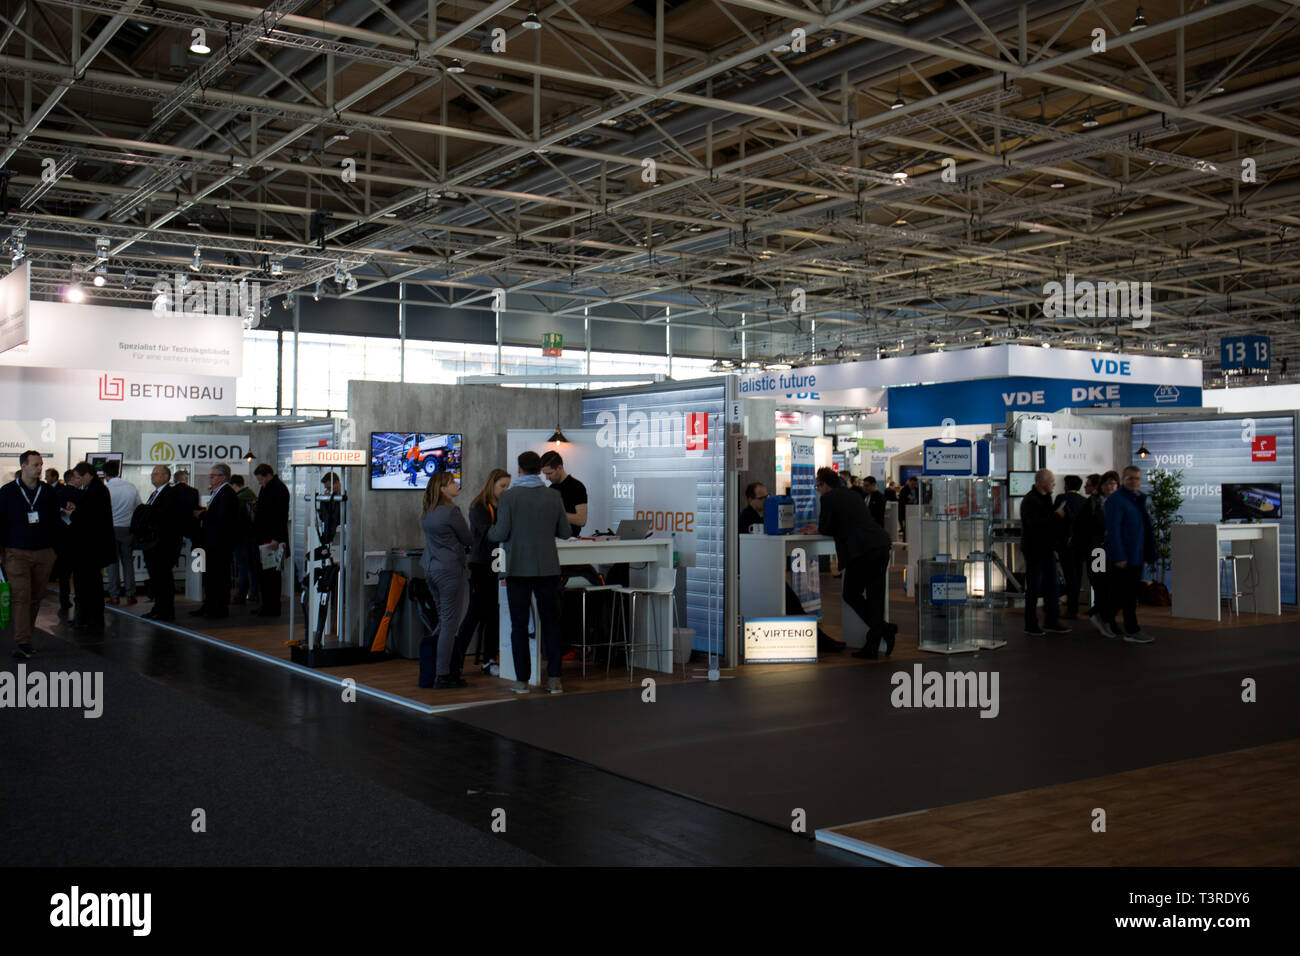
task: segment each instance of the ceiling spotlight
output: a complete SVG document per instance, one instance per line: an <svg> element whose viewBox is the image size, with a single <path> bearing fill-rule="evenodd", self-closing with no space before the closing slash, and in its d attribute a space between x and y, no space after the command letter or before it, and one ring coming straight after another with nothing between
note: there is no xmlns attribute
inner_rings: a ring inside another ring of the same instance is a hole
<svg viewBox="0 0 1300 956"><path fill-rule="evenodd" d="M283 273L283 261L279 259L275 259L270 262L269 272L271 276L281 276Z"/></svg>
<svg viewBox="0 0 1300 956"><path fill-rule="evenodd" d="M896 100L891 104L890 109L894 110L902 108L906 105L901 95L901 89L896 91Z"/></svg>
<svg viewBox="0 0 1300 956"><path fill-rule="evenodd" d="M1226 88L1221 84L1217 84L1211 91L1212 94L1221 94L1226 92Z"/></svg>
<svg viewBox="0 0 1300 956"><path fill-rule="evenodd" d="M260 314L262 318L266 318L270 316L272 309L272 304L270 299L265 299L261 301L260 310Z"/></svg>
<svg viewBox="0 0 1300 956"><path fill-rule="evenodd" d="M1052 347L1050 342L1042 342L1041 347L1045 349L1049 349Z"/></svg>
<svg viewBox="0 0 1300 956"><path fill-rule="evenodd" d="M453 74L460 74L465 72L465 68L458 58L452 58L446 68L446 72Z"/></svg>
<svg viewBox="0 0 1300 956"><path fill-rule="evenodd" d="M85 298L84 290L79 282L73 282L65 291L65 300L71 303L79 303L84 302Z"/></svg>
<svg viewBox="0 0 1300 956"><path fill-rule="evenodd" d="M349 272L346 277L345 287L348 292L355 292L358 287L358 281L354 275Z"/></svg>
<svg viewBox="0 0 1300 956"><path fill-rule="evenodd" d="M100 259L107 258L108 249L110 243L108 237L98 237L95 242L96 256Z"/></svg>
<svg viewBox="0 0 1300 956"><path fill-rule="evenodd" d="M1081 124L1085 128L1092 128L1100 125L1092 110L1089 110L1086 114Z"/></svg>
<svg viewBox="0 0 1300 956"><path fill-rule="evenodd" d="M282 300L282 307L285 311L292 309L292 295L286 295Z"/></svg>
<svg viewBox="0 0 1300 956"><path fill-rule="evenodd" d="M340 261L336 261L333 278L336 285L343 286L345 281L345 273Z"/></svg>
<svg viewBox="0 0 1300 956"><path fill-rule="evenodd" d="M200 248L196 247L189 265L190 269L196 272L201 271L202 265L202 258Z"/></svg>
<svg viewBox="0 0 1300 956"><path fill-rule="evenodd" d="M107 281L107 269L102 263L96 267L93 279L93 284L97 287L103 287Z"/></svg>
<svg viewBox="0 0 1300 956"><path fill-rule="evenodd" d="M313 300L318 302L324 288L324 280L317 280L313 293Z"/></svg>
<svg viewBox="0 0 1300 956"><path fill-rule="evenodd" d="M1136 11L1136 15L1131 24L1130 28L1130 32L1137 32L1147 28L1149 24L1144 15L1143 7L1139 6Z"/></svg>
<svg viewBox="0 0 1300 956"><path fill-rule="evenodd" d="M892 178L896 181L901 183L906 181L908 178L906 171L900 170L892 173Z"/></svg>
<svg viewBox="0 0 1300 956"><path fill-rule="evenodd" d="M600 125L607 127L613 127L617 125L617 120L612 118L607 118L600 121Z"/></svg>
<svg viewBox="0 0 1300 956"><path fill-rule="evenodd" d="M774 48L774 52L781 53L788 53L792 50L790 43L783 41Z"/></svg>
<svg viewBox="0 0 1300 956"><path fill-rule="evenodd" d="M199 55L208 55L212 50L206 45L204 34L202 30L195 30L193 34L193 38L189 48L189 52Z"/></svg>
<svg viewBox="0 0 1300 956"><path fill-rule="evenodd" d="M832 33L823 38L821 44L823 48L829 48L837 44L836 34Z"/></svg>
<svg viewBox="0 0 1300 956"><path fill-rule="evenodd" d="M904 226L908 224L908 222L905 218L901 217L897 218L893 224L895 226Z"/></svg>
<svg viewBox="0 0 1300 956"><path fill-rule="evenodd" d="M688 232L697 233L702 231L702 227L698 225L693 225L688 228Z"/></svg>
<svg viewBox="0 0 1300 956"><path fill-rule="evenodd" d="M137 279L136 273L132 269L128 268L125 272L123 278L123 288L129 291L133 289L136 283Z"/></svg>
<svg viewBox="0 0 1300 956"><path fill-rule="evenodd" d="M1067 185L1059 176L1055 177L1050 185L1051 188L1056 189L1063 189Z"/></svg>
<svg viewBox="0 0 1300 956"><path fill-rule="evenodd" d="M524 29L533 30L541 30L541 24L536 12L535 5L530 7L529 12L521 24Z"/></svg>

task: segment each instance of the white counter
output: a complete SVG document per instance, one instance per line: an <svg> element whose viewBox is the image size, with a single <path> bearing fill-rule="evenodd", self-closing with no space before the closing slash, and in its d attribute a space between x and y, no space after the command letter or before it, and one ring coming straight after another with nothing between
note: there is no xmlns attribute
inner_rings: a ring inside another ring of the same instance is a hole
<svg viewBox="0 0 1300 956"><path fill-rule="evenodd" d="M786 571L789 559L795 548L803 548L809 559L809 568L814 567L816 556L836 554L833 537L811 534L766 535L762 534L741 534L740 539L740 608L743 619L786 616ZM849 646L856 648L865 645L867 626L848 605L842 603L841 616L843 639ZM889 599L886 591L884 612L887 620L889 613Z"/></svg>
<svg viewBox="0 0 1300 956"><path fill-rule="evenodd" d="M1250 555L1251 561L1238 563L1238 590L1243 592L1238 604L1243 612L1281 614L1279 527L1276 523L1254 524L1175 524L1172 530L1171 552L1172 576L1172 616L1220 621L1222 605L1221 596L1223 568L1220 560L1223 542L1228 542L1232 553Z"/></svg>
<svg viewBox="0 0 1300 956"><path fill-rule="evenodd" d="M622 563L629 564L629 580L632 587L653 586L657 581L669 586L677 580L672 564L672 541L668 538L650 538L636 541L571 539L557 542L557 551L561 566L594 565L600 568ZM641 645L647 642L646 635L653 632L656 651L639 652L633 661L638 668L667 672L673 671L672 593L637 598L636 642ZM516 680L512 651L510 610L504 580L499 584L500 634L500 677L510 680ZM534 635L529 641L532 661L530 684L536 687L543 682L546 663L540 656L538 641ZM579 643L581 622L577 620L563 622L564 637L575 646ZM536 609L533 605L533 630L537 633ZM593 636L593 646L599 646Z"/></svg>

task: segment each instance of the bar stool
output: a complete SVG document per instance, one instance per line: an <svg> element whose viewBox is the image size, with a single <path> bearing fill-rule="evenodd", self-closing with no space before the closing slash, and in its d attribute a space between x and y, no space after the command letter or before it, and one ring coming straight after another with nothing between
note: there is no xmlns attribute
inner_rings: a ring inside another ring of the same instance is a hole
<svg viewBox="0 0 1300 956"><path fill-rule="evenodd" d="M581 616L581 641L579 645L582 659L582 675L585 679L588 646L587 641L587 598L589 593L602 592L611 592L617 589L618 585L579 583L567 583L564 590L581 590L582 611Z"/></svg>
<svg viewBox="0 0 1300 956"><path fill-rule="evenodd" d="M662 653L664 649L648 641L643 645L636 644L636 614L637 600L639 596L655 597L667 595L670 599L672 631L667 653L675 653L675 631L679 622L674 597L675 589L675 580L656 586L631 587L619 585L614 587L615 594L624 597L624 610L627 610L627 600L630 596L631 610L630 634L625 624L624 635L626 639L621 645L625 647L629 673L629 682L633 681L634 667L634 656L638 647L642 647L650 651ZM651 601L651 619L654 632L658 634L657 602ZM683 677L686 673L685 661L683 667ZM611 626L611 639L614 632Z"/></svg>
<svg viewBox="0 0 1300 956"><path fill-rule="evenodd" d="M1240 591L1239 586L1238 563L1242 561L1253 561L1253 554L1228 554L1220 556L1221 564L1230 572L1231 582L1230 598L1234 615L1239 613L1239 598L1248 594L1254 595L1254 587L1249 591Z"/></svg>

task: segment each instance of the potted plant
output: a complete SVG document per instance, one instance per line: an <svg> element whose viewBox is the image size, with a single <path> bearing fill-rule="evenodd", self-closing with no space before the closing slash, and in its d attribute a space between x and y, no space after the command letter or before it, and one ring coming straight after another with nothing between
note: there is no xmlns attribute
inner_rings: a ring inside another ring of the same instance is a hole
<svg viewBox="0 0 1300 956"><path fill-rule="evenodd" d="M1150 490L1148 501L1157 551L1157 560L1155 566L1157 573L1155 581L1150 589L1150 603L1168 604L1166 581L1171 562L1172 532L1174 525L1183 521L1182 516L1178 513L1184 500L1181 490L1182 470L1172 471L1157 468L1148 474Z"/></svg>

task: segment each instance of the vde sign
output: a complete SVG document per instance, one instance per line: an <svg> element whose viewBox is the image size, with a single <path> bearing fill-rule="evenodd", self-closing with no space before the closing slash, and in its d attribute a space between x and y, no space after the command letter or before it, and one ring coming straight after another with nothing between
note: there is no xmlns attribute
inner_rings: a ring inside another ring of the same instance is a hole
<svg viewBox="0 0 1300 956"><path fill-rule="evenodd" d="M352 466L364 466L367 462L367 452L362 449L342 449L312 448L293 450L291 460L291 465L321 465L345 467Z"/></svg>

